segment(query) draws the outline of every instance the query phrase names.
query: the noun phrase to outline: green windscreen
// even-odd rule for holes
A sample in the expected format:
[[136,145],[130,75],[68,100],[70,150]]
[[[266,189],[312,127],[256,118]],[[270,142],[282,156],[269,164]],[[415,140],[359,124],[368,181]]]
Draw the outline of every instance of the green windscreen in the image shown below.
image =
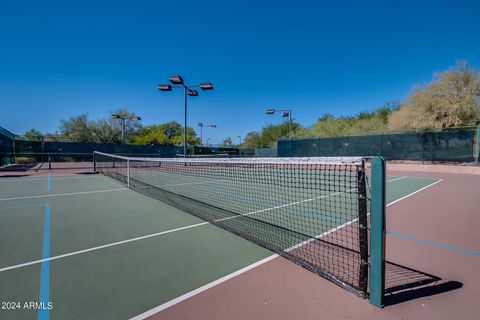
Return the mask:
[[277,144],[278,156],[282,157],[343,156],[381,156],[387,160],[443,161],[466,162],[473,162],[475,158],[475,128],[470,128],[433,132],[422,132],[400,133],[355,136],[327,137],[285,140],[279,140]]
[[10,132],[4,128],[0,127],[0,166],[6,165],[11,163],[11,157],[7,155],[12,152],[13,152],[13,143],[14,135]]

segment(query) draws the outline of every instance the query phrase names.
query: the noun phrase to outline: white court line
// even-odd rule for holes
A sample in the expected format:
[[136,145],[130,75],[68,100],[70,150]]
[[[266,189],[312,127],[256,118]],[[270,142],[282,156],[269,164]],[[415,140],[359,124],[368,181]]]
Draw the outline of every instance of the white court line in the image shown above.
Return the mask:
[[[84,253],[88,252],[102,249],[123,244],[134,241],[142,240],[148,238],[162,235],[174,232],[188,229],[203,225],[210,224],[209,222],[197,223],[199,224],[190,225],[174,229],[164,231],[152,234],[125,240],[95,247],[65,254],[29,262],[11,266],[0,269],[0,272],[6,271],[23,267],[44,262],[54,260]],[[275,207],[276,208],[283,207],[308,201],[311,201],[317,198],[312,198],[283,205]],[[271,210],[275,208],[269,208],[258,211],[242,214],[244,215],[232,216],[235,217],[239,217],[245,215],[249,215],[255,213]],[[227,218],[221,218],[214,221],[222,221],[227,220]],[[124,187],[124,189],[116,189],[119,190],[131,190]],[[331,196],[329,195],[325,195],[320,197],[326,197]],[[331,195],[333,195],[340,193],[341,192],[337,192]]]
[[401,198],[395,200],[391,202],[386,205],[387,207],[392,205],[411,196],[420,192],[434,185],[443,181],[444,180],[440,179],[426,186],[411,193]]
[[198,288],[178,297],[171,300],[153,309],[147,311],[130,319],[131,320],[139,320],[144,319],[172,306],[189,298],[220,284],[241,274],[259,266],[279,256],[274,254],[245,267],[236,271],[216,280]]
[[[26,181],[45,180],[48,178],[48,174],[44,176],[39,176],[28,178],[16,178],[12,177],[6,178],[2,178],[1,177],[0,182],[21,182]],[[96,176],[100,177],[102,175],[98,175],[92,174],[88,176],[68,175],[53,175],[51,179],[52,180],[57,180],[76,179],[85,179],[92,178],[92,176]]]
[[42,198],[51,197],[63,196],[76,195],[88,194],[101,193],[110,192],[121,191],[130,190],[127,188],[117,188],[115,189],[110,189],[91,191],[74,192],[68,193],[47,194],[42,195],[30,196],[19,197],[7,198],[0,198],[0,202],[3,201],[19,200],[28,199]]
[[251,212],[223,218],[215,220],[216,222],[220,222],[228,220],[237,218],[241,216],[246,216],[263,212],[265,212],[273,210],[290,206],[302,203],[309,202],[328,197],[337,195],[345,192],[349,192],[351,190],[347,190],[345,191],[341,191],[329,194],[307,199],[302,200],[285,204],[268,208],[255,211]]
[[404,177],[400,177],[385,181],[388,182],[386,183],[396,181],[408,178],[407,176],[402,176]]
[[32,261],[7,267],[1,268],[0,271],[1,272],[24,267],[49,261],[56,260],[67,257],[81,254],[102,249],[119,245],[131,242],[145,239],[174,232],[199,226],[209,224],[209,222],[204,222],[196,224],[168,230],[152,234],[125,240],[117,242],[99,246],[93,247],[86,249],[65,254],[55,256],[43,259]]
[[[207,184],[216,183],[219,181],[212,180],[210,181],[206,181],[192,182],[178,183],[172,184],[156,185],[152,185],[155,187],[159,187],[157,188],[164,187],[180,186],[185,185],[190,185]],[[138,189],[148,189],[151,187],[142,187]],[[135,179],[134,176],[133,179]]]
[[440,180],[442,179],[427,177],[423,177],[411,176],[407,176],[405,177],[419,180]]

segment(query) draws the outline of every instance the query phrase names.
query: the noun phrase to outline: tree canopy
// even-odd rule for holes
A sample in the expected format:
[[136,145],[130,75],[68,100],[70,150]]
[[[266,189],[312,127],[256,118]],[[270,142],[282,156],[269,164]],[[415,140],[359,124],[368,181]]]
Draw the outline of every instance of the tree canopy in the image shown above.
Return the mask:
[[[87,114],[76,115],[66,120],[61,120],[59,130],[59,139],[67,141],[80,142],[116,143],[122,143],[121,132],[122,132],[121,123],[118,119],[114,119],[110,116],[106,118],[102,118],[97,120],[89,120]],[[135,135],[137,130],[141,127],[140,122],[131,120],[137,115],[133,112],[131,112],[126,109],[118,109],[111,113],[126,118],[125,123],[125,133],[126,141],[131,141]]]
[[43,141],[44,139],[44,135],[38,130],[34,129],[30,129],[26,131],[22,137],[23,140],[34,141]]
[[[142,127],[138,130],[133,138],[132,142],[135,144],[152,145],[183,145],[183,126],[176,121],[172,121],[159,125],[154,125]],[[187,126],[187,143],[190,145],[200,145],[200,138],[196,137],[196,134],[193,128]]]
[[388,116],[399,107],[396,102],[391,102],[373,111],[363,111],[354,116],[345,116],[335,117],[330,114],[325,114],[318,119],[311,127],[306,130],[304,135],[309,136],[335,136],[374,133],[388,131]]
[[233,142],[231,137],[227,137],[225,138],[224,138],[220,144],[220,146],[225,147],[231,147],[233,146]]
[[[245,137],[241,146],[247,148],[266,147],[274,147],[275,143],[278,139],[284,138],[288,138],[290,135],[289,124],[288,120],[277,125],[268,124],[261,129],[260,132],[249,132]],[[298,123],[292,120],[292,128],[291,137],[304,136],[305,128]]]
[[441,129],[453,127],[468,126],[473,126],[480,121],[480,76],[478,72],[470,68],[468,64],[464,61],[460,61],[452,68],[445,72],[436,74],[434,81],[427,85],[416,88],[401,105],[399,109],[390,116],[389,123],[389,128],[393,130],[408,130]]

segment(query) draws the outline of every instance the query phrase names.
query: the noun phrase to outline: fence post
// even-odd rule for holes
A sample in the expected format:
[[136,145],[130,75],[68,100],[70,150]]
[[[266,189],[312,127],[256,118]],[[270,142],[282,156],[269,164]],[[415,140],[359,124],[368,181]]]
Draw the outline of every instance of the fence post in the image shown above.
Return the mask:
[[97,173],[97,169],[96,166],[97,168],[96,157],[96,152],[93,152],[93,169],[94,169],[93,173]]
[[475,163],[478,167],[479,163],[480,151],[480,123],[477,124],[476,133],[476,148]]
[[477,132],[476,136],[475,151],[475,165],[478,166],[478,162],[480,161],[479,157],[480,159],[480,122],[478,123],[477,124]]
[[131,160],[127,159],[127,187],[130,188],[130,161]]
[[384,135],[383,131],[380,135],[380,152],[379,156],[384,157],[383,152],[383,145]]

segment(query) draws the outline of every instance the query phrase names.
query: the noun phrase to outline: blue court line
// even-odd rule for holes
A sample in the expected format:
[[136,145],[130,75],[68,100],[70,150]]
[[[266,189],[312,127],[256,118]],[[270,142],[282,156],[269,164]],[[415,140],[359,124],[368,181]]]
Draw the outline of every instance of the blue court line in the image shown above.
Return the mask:
[[38,207],[42,207],[45,205],[41,204],[35,204],[33,205],[24,205],[14,206],[4,207],[0,207],[0,211],[3,210],[15,209],[26,208]]
[[[49,320],[49,310],[47,307],[49,303],[50,269],[49,260],[44,260],[41,265],[40,288],[39,297],[39,301],[41,305],[38,311],[38,320]],[[43,242],[42,253],[42,259],[48,259],[50,256],[50,205],[45,203],[44,222]]]
[[51,189],[51,174],[49,171],[47,181],[47,191],[50,191]]
[[480,253],[467,250],[458,248],[448,245],[446,245],[426,240],[416,238],[401,234],[390,232],[386,232],[386,234],[417,242],[442,248],[452,250],[460,253],[464,253],[480,257]]

